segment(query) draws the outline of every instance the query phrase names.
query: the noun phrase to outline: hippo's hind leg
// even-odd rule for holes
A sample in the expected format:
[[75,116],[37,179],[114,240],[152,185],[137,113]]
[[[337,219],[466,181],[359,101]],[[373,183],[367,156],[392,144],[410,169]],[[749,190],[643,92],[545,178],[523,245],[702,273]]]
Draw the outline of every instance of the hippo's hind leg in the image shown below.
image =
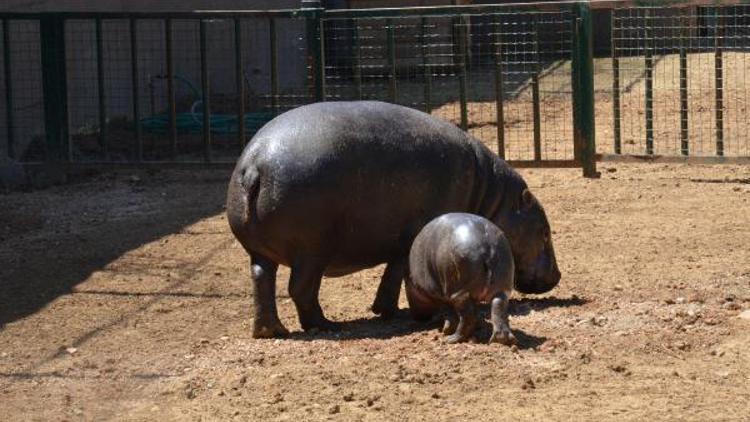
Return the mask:
[[372,312],[384,318],[389,318],[395,315],[398,309],[398,303],[402,282],[406,273],[407,263],[406,258],[402,257],[388,262],[377,291],[375,299],[371,308]]
[[451,335],[455,333],[458,325],[458,318],[454,313],[450,312],[446,315],[442,329],[442,333],[446,335]]
[[474,334],[478,320],[474,300],[470,297],[468,293],[462,293],[451,298],[451,302],[458,316],[458,323],[454,333],[450,335],[446,338],[446,342],[450,344],[468,341]]
[[274,262],[258,254],[251,253],[251,273],[253,284],[254,310],[255,314],[253,333],[252,334],[254,338],[270,338],[288,335],[288,331],[279,320],[276,306],[275,289],[276,273],[278,265]]
[[501,292],[494,297],[491,303],[491,320],[493,328],[493,332],[490,338],[490,343],[494,342],[498,342],[505,345],[511,345],[516,343],[516,339],[512,333],[508,321],[508,305],[509,299],[507,294]]
[[409,282],[407,282],[406,289],[406,295],[409,306],[409,310],[412,317],[416,320],[422,322],[430,320],[440,309],[441,305],[423,294]]
[[331,331],[337,329],[338,325],[327,319],[324,315],[319,302],[319,292],[325,265],[308,261],[308,262],[299,263],[292,266],[289,282],[289,293],[293,300],[297,309],[299,320],[303,330],[309,330],[314,328]]

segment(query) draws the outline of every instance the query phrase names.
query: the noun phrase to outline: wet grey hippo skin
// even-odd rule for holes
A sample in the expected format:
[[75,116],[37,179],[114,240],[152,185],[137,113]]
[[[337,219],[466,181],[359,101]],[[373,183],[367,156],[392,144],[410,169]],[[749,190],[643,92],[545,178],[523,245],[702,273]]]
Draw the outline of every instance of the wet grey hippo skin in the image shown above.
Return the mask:
[[288,291],[295,304],[302,328],[334,329],[335,325],[324,317],[318,298],[321,276],[341,276],[387,262],[372,308],[373,312],[387,317],[396,312],[401,283],[406,273],[408,256],[412,241],[422,227],[435,217],[450,212],[469,212],[487,217],[505,232],[513,249],[516,267],[516,289],[527,294],[550,291],[560,279],[544,209],[529,193],[527,202],[521,201],[528,187],[517,172],[479,142],[452,124],[413,109],[380,102],[363,101],[315,103],[286,112],[265,125],[254,137],[239,158],[228,187],[227,216],[232,231],[250,255],[255,305],[254,338],[280,336],[289,333],[278,319],[275,298],[276,271],[279,264],[291,267]]
[[491,319],[493,331],[490,341],[510,345],[516,342],[508,324],[508,300],[513,288],[515,268],[510,245],[502,231],[492,222],[481,216],[463,213],[449,213],[436,218],[426,225],[415,238],[409,256],[409,271],[406,280],[406,292],[412,316],[418,320],[426,320],[445,307],[455,309],[455,315],[448,314],[442,331],[448,335],[446,342],[453,343],[467,341],[472,337],[480,320],[477,316],[477,304],[491,302]]

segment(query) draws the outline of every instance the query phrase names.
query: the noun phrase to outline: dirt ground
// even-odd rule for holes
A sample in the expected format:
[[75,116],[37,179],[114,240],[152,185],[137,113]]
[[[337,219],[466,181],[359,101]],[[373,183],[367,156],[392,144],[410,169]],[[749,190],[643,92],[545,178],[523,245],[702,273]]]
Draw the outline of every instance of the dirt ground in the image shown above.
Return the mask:
[[579,170],[523,170],[523,174],[548,210],[563,278],[559,287],[543,296],[515,295],[511,305],[511,325],[520,341],[518,349],[484,344],[490,330],[482,330],[479,343],[444,345],[435,324],[415,324],[403,311],[392,321],[380,321],[369,312],[382,267],[323,282],[321,297],[327,316],[344,323],[341,333],[301,333],[286,287],[287,270],[279,271],[278,300],[281,319],[294,333],[284,340],[253,340],[250,335],[252,302],[246,254],[229,232],[222,210],[228,171],[103,174],[43,191],[3,195],[0,212],[0,412],[5,420],[243,420],[617,420],[748,420],[750,396],[750,320],[738,316],[750,308],[750,167],[604,163],[602,180],[582,180]]

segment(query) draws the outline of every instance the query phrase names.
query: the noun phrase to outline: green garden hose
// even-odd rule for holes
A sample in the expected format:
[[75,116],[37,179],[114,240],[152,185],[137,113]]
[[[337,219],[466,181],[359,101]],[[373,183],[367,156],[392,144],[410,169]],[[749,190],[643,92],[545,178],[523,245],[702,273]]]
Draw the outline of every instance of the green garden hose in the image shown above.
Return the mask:
[[[198,111],[202,109],[202,100],[197,100],[192,105],[189,112],[176,113],[176,128],[178,133],[203,133],[203,113]],[[237,134],[239,130],[238,115],[228,114],[211,113],[209,121],[212,134],[223,135]],[[148,132],[158,134],[167,134],[170,122],[169,113],[161,113],[140,119],[141,127]],[[256,112],[244,114],[245,129],[250,133],[258,130],[275,116],[274,112]],[[201,94],[186,78],[176,75],[174,80],[184,83],[190,90],[196,98],[202,98]],[[164,79],[164,75],[157,75],[151,79]]]

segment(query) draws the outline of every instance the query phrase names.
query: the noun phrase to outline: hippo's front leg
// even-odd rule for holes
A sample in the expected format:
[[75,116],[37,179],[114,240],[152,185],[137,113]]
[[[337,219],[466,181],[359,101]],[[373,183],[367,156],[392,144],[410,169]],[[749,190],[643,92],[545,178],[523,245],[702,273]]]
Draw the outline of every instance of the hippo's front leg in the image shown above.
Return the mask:
[[254,313],[255,312],[254,324],[252,336],[255,338],[269,338],[289,335],[288,331],[279,320],[276,306],[275,289],[276,273],[278,266],[276,263],[258,254],[251,254],[251,275],[253,283]]
[[407,261],[405,257],[394,260],[388,262],[377,291],[375,300],[371,308],[372,312],[385,318],[393,317],[398,309],[398,302],[400,293],[401,285],[405,275],[407,267]]
[[506,345],[512,345],[517,342],[515,336],[513,335],[509,326],[508,317],[508,307],[509,299],[507,294],[500,292],[493,299],[491,303],[491,320],[493,328],[493,332],[490,338],[490,343],[497,342]]

